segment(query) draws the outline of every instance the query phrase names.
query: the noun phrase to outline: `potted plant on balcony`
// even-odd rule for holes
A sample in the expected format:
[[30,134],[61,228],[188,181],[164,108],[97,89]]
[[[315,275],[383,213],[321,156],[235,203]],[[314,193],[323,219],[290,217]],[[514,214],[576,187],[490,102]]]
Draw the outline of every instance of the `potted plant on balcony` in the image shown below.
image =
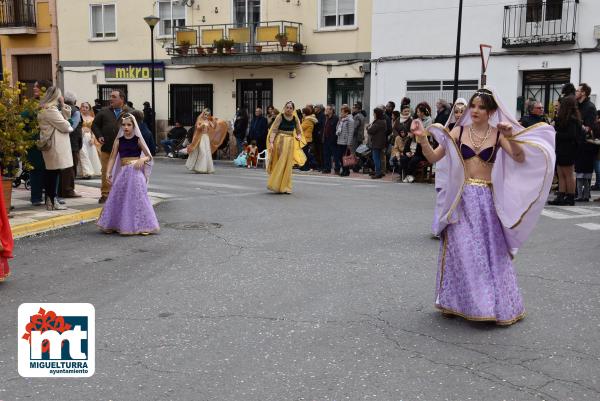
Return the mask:
[[211,46],[207,46],[209,47],[205,47],[207,48],[205,49],[207,54],[213,54],[215,49],[215,48]]
[[304,45],[302,43],[298,42],[293,44],[293,52],[301,54],[304,50]]
[[275,35],[275,39],[279,41],[280,46],[283,48],[288,45],[288,38],[286,34],[284,33],[279,33]]
[[255,45],[254,47],[256,52],[258,53],[262,52],[263,46],[261,45]]
[[223,41],[223,46],[227,53],[231,54],[232,52],[233,47],[235,43],[236,42],[232,39],[224,38]]
[[177,49],[178,54],[182,55],[184,56],[188,54],[190,45],[191,43],[188,41],[182,41]]
[[205,50],[202,46],[198,46],[196,49],[198,57],[199,56],[204,56],[205,54]]
[[222,38],[218,40],[214,40],[213,45],[216,49],[218,54],[222,55],[223,54],[224,44],[224,39]]
[[0,84],[0,125],[0,169],[7,212],[10,208],[12,191],[12,184],[20,160],[23,169],[31,168],[27,158],[28,150],[36,144],[32,134],[37,131],[37,119],[31,117],[36,115],[39,108],[37,100],[21,97],[24,85],[18,81],[14,87],[10,83],[10,73],[5,71]]

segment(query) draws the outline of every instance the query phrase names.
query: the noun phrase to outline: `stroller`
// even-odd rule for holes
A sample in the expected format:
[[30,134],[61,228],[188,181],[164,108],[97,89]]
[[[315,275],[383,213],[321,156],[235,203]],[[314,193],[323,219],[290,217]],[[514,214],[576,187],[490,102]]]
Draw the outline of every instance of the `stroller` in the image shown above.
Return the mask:
[[353,172],[358,172],[362,169],[362,174],[367,174],[374,170],[374,164],[372,158],[372,152],[370,147],[366,144],[362,144],[357,147],[355,152],[359,158],[359,162],[353,168]]
[[30,188],[30,173],[23,168],[23,164],[20,160],[19,162],[19,167],[16,174],[12,184],[14,188],[18,188],[22,182],[25,188],[25,189],[29,190]]

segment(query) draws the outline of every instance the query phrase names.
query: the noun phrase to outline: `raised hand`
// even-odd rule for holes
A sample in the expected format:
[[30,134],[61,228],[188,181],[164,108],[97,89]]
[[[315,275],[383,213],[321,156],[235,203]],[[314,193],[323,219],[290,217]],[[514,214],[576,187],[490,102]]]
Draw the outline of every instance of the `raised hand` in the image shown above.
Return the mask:
[[418,119],[414,119],[411,124],[410,131],[416,136],[421,137],[425,137],[426,135],[425,129],[422,123],[422,121]]
[[500,134],[507,138],[510,138],[513,134],[513,128],[511,124],[507,122],[501,122],[497,124],[497,128]]

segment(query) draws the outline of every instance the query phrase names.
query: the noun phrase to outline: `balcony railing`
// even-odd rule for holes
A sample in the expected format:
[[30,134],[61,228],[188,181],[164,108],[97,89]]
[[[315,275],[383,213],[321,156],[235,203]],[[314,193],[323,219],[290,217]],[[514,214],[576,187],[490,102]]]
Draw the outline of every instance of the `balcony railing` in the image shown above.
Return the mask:
[[504,7],[503,42],[503,48],[509,48],[533,46],[541,46],[563,44],[575,44],[576,36],[576,27],[577,9],[579,0],[548,0],[531,3],[516,5],[508,5]]
[[36,28],[35,0],[5,0],[0,2],[0,28]]
[[171,45],[167,47],[167,53],[174,57],[213,57],[217,56],[228,57],[239,55],[252,55],[264,58],[272,58],[277,54],[302,54],[306,52],[306,46],[301,43],[301,23],[286,21],[264,21],[259,23],[245,24],[228,24],[194,25],[177,27],[174,32]]

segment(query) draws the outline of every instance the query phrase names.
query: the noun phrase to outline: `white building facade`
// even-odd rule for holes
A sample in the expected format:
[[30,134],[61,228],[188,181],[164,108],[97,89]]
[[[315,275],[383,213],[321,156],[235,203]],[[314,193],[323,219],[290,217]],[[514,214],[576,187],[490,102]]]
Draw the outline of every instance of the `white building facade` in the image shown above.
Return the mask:
[[[219,118],[232,119],[238,107],[247,107],[252,116],[254,107],[273,105],[279,110],[287,100],[295,101],[298,109],[308,103],[352,103],[358,100],[367,102],[370,92],[368,72],[363,72],[363,66],[371,57],[372,0],[58,0],[59,58],[62,86],[78,94],[78,100],[92,102],[96,97],[106,103],[111,89],[123,89],[136,108],[142,108],[142,102],[151,100],[151,87],[149,79],[150,53],[150,31],[143,18],[154,13],[162,19],[155,29],[156,114],[158,132],[163,132],[177,120],[189,127],[203,107],[210,107]],[[214,40],[235,39],[234,51],[217,55],[213,48]],[[282,46],[275,37],[276,33],[288,35],[288,43]]]
[[[592,102],[600,90],[600,1],[596,0],[464,0],[459,81],[460,85],[459,95],[468,98],[480,84],[481,67],[480,44],[492,45],[492,52],[487,73],[487,85],[494,87],[508,107],[518,115],[522,112],[526,98],[543,102],[546,111],[550,113],[564,83],[571,82],[575,84],[586,82],[592,87]],[[381,0],[374,0],[372,49],[373,61],[371,67],[372,78],[371,103],[378,104],[393,100],[398,104],[402,97],[409,96],[413,108],[419,101],[428,101],[434,110],[435,101],[440,97],[452,102],[459,0],[422,0],[418,2]]]

